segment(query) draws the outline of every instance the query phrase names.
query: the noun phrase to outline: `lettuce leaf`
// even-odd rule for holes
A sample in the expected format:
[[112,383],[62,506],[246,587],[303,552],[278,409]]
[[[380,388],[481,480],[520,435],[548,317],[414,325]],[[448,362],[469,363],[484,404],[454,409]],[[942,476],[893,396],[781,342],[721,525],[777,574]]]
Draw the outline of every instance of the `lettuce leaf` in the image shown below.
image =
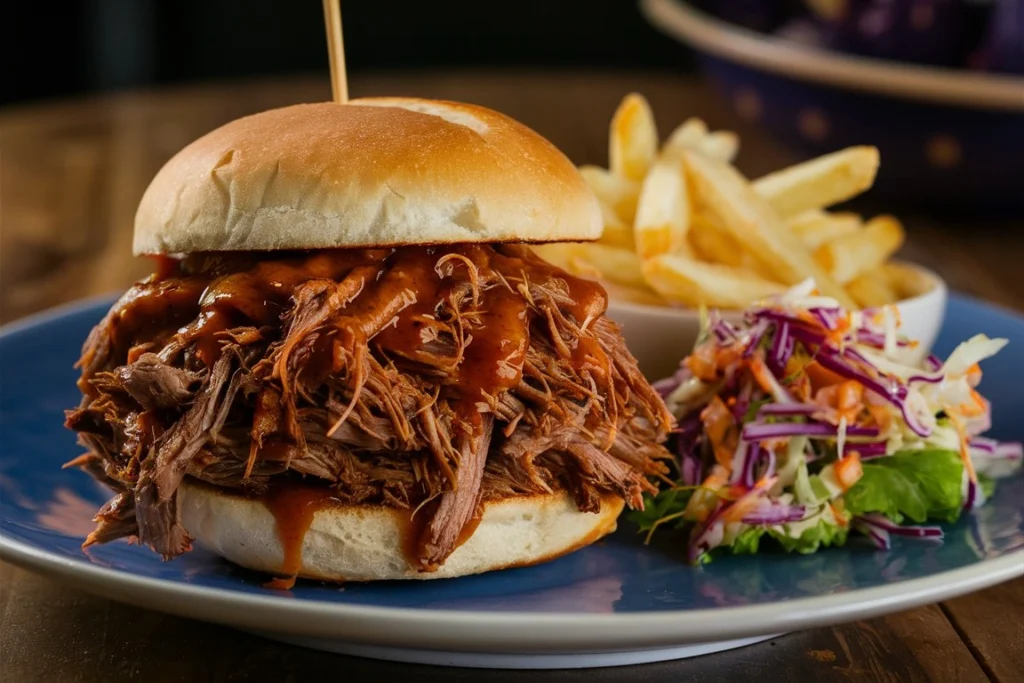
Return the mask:
[[863,464],[863,477],[842,496],[847,510],[854,514],[879,513],[898,523],[907,518],[916,523],[921,523],[930,518],[945,521],[955,521],[959,516],[962,505],[961,485],[963,468],[958,452],[941,449],[901,451],[891,456],[879,458]]
[[758,526],[751,526],[741,532],[734,540],[730,547],[732,554],[755,554],[758,550],[761,539],[766,532],[766,528]]
[[733,554],[756,554],[760,548],[762,540],[767,540],[779,546],[785,551],[806,554],[813,553],[823,547],[844,545],[847,537],[847,528],[839,525],[830,519],[821,519],[816,524],[805,529],[797,538],[775,528],[753,526],[746,529],[737,536],[729,548]]
[[849,527],[842,526],[829,520],[822,519],[815,525],[807,528],[796,538],[773,531],[771,535],[787,552],[798,552],[804,554],[815,553],[820,547],[841,546],[845,544]]
[[[640,532],[649,531],[662,518],[681,513],[685,510],[693,491],[681,489],[665,489],[660,491],[654,496],[643,494],[644,508],[641,510],[633,510],[628,513],[628,519],[638,526]],[[679,528],[685,525],[686,521],[680,517],[674,526]]]

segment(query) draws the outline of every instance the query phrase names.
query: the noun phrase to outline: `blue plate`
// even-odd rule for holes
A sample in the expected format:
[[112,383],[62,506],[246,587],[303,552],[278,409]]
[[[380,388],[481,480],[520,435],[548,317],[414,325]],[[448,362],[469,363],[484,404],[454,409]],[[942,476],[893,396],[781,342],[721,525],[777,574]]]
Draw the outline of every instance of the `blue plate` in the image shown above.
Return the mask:
[[[226,623],[328,648],[418,661],[517,666],[575,666],[645,661],[718,649],[758,636],[870,616],[932,602],[1024,574],[1024,476],[1003,480],[988,505],[948,527],[942,544],[895,539],[891,552],[878,552],[861,542],[807,556],[776,554],[724,558],[700,569],[684,565],[679,539],[665,538],[656,546],[645,547],[628,522],[606,540],[545,565],[450,580],[334,586],[302,581],[289,593],[262,588],[264,577],[238,569],[201,548],[167,563],[145,549],[119,542],[82,552],[79,545],[92,526],[90,519],[108,493],[83,473],[59,467],[80,452],[73,435],[62,427],[63,411],[79,402],[73,367],[83,339],[111,302],[107,300],[72,306],[28,320],[0,332],[0,557],[58,577],[112,598],[188,616]],[[996,438],[1024,439],[1024,392],[1019,391],[1024,363],[1024,319],[963,297],[953,297],[936,351],[947,354],[957,342],[979,332],[1010,338],[1013,343],[985,366],[984,392],[992,399]],[[528,661],[515,659],[523,653],[535,653]]]

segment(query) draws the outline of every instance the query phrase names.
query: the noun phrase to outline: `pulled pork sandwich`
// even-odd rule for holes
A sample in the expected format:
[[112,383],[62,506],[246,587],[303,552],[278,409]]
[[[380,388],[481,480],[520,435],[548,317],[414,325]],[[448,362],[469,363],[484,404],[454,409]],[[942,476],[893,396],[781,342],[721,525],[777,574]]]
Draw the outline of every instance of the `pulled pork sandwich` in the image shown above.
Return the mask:
[[71,462],[108,484],[117,493],[98,513],[86,546],[128,536],[170,559],[199,543],[239,565],[277,575],[284,586],[299,576],[331,581],[450,577],[537,563],[584,546],[612,531],[624,503],[639,508],[651,478],[663,473],[670,414],[640,373],[615,324],[605,318],[606,294],[598,284],[571,276],[537,257],[522,243],[596,238],[602,230],[599,206],[571,163],[547,141],[514,120],[486,108],[440,101],[385,98],[293,106],[235,120],[187,146],[161,169],[144,195],[136,216],[134,251],[158,257],[158,272],[133,286],[90,333],[80,358],[82,402],[66,419],[89,452]]

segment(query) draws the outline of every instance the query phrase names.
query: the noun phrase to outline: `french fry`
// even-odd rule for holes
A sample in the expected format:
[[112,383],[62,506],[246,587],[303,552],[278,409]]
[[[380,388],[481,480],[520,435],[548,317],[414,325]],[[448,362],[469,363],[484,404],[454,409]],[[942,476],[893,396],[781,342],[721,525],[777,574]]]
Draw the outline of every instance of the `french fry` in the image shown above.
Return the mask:
[[609,163],[611,172],[620,177],[639,182],[643,180],[658,154],[658,137],[653,114],[645,98],[638,94],[632,93],[624,98],[614,115],[611,123],[609,149]]
[[600,278],[624,285],[642,289],[646,287],[646,282],[641,271],[640,261],[634,252],[598,243],[554,243],[536,245],[534,249],[541,257],[565,269],[571,273],[586,277],[594,277],[595,272],[600,273]]
[[847,283],[863,273],[876,269],[901,247],[905,236],[904,229],[898,220],[891,216],[882,215],[870,220],[861,230],[839,238],[823,245],[815,253],[815,259],[821,267],[828,271],[834,280],[843,284]]
[[774,275],[746,250],[727,230],[705,214],[697,213],[692,216],[689,234],[691,245],[702,260],[747,269],[766,279],[775,281]]
[[847,212],[831,213],[819,210],[809,210],[790,218],[787,222],[788,227],[799,237],[804,246],[812,252],[827,243],[844,236],[857,232],[862,227],[862,219],[856,214]]
[[616,212],[604,202],[599,199],[603,222],[603,232],[598,241],[605,244],[630,250],[635,249],[635,242],[632,228],[618,216]]
[[601,280],[613,298],[652,305],[682,304],[742,308],[756,300],[813,277],[819,291],[847,307],[882,305],[928,289],[917,271],[886,262],[903,242],[903,228],[895,219],[884,215],[866,223],[858,214],[825,210],[861,192],[873,183],[879,162],[878,149],[868,146],[852,147],[774,172],[751,183],[731,165],[739,149],[739,137],[732,131],[710,131],[703,119],[689,118],[671,132],[660,148],[652,111],[644,97],[632,92],[623,99],[612,118],[609,134],[609,169],[583,165],[579,171],[600,201],[604,230],[597,243],[553,244],[537,247],[538,253],[572,273]]
[[783,291],[784,287],[745,270],[722,265],[705,263],[681,255],[666,254],[644,261],[642,265],[643,273],[651,287],[666,298],[694,306],[702,305],[729,308],[742,308],[753,302]]
[[586,165],[579,168],[580,173],[599,199],[613,209],[620,219],[630,225],[634,220],[641,184],[637,182],[613,175],[608,170],[595,166]]
[[899,297],[892,287],[883,273],[877,272],[865,273],[851,280],[846,286],[848,292],[860,308],[873,308],[887,305],[897,301]]
[[574,243],[543,243],[533,245],[532,250],[539,256],[552,264],[564,269],[568,270],[570,260],[573,256]]
[[881,267],[881,272],[898,299],[911,298],[925,293],[935,288],[936,284],[934,279],[920,270],[898,262],[888,262]]
[[644,287],[646,283],[642,274],[640,262],[635,253],[626,250],[595,243],[581,243],[576,245],[578,257],[596,265],[601,271],[605,279],[624,285],[640,288]]
[[684,158],[695,194],[702,207],[721,224],[781,283],[793,285],[813,276],[820,293],[837,299],[842,306],[850,306],[853,302],[842,287],[820,266],[800,241],[779,218],[768,202],[751,188],[741,174],[729,165],[698,153],[686,152]]
[[742,267],[745,261],[743,248],[725,229],[718,226],[713,220],[701,213],[697,213],[692,216],[688,236],[690,244],[696,256],[705,261],[736,267]]
[[730,131],[717,131],[707,135],[701,142],[697,148],[706,155],[718,160],[731,163],[738,152],[739,148],[739,139],[737,135]]
[[872,185],[879,165],[879,152],[874,146],[852,147],[836,152],[771,173],[753,182],[753,189],[770,204],[781,217],[787,218],[812,209],[820,209],[853,197]]
[[634,223],[634,235],[637,253],[641,260],[662,254],[675,252],[685,247],[690,213],[690,205],[687,187],[680,162],[662,159],[654,164],[643,183]]
[[602,281],[602,285],[605,289],[610,298],[620,301],[652,306],[666,306],[668,302],[661,296],[647,287],[642,288],[629,286],[607,281]]
[[708,134],[707,126],[700,118],[690,118],[678,126],[669,137],[661,148],[661,159],[682,161],[683,153],[688,150],[699,149],[702,143]]

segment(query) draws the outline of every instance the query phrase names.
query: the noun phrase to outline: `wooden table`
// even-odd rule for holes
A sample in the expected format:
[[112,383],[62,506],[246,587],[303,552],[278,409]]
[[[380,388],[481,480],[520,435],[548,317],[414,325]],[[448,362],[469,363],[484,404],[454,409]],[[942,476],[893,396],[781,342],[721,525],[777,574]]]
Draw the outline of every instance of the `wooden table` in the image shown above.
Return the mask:
[[[5,322],[66,301],[118,290],[149,271],[150,264],[129,255],[134,212],[143,190],[162,163],[188,141],[232,118],[274,106],[329,98],[328,81],[324,78],[214,85],[8,109],[0,115],[0,320]],[[481,672],[400,665],[330,655],[267,641],[234,630],[124,606],[0,563],[0,678],[5,681],[239,681],[404,679],[458,681],[479,679]],[[1024,681],[1024,578],[969,596],[879,619],[794,634],[743,649],[685,661],[614,670],[538,673],[537,680],[685,680],[690,676],[707,681],[764,680]],[[473,101],[502,110],[540,131],[579,163],[606,163],[606,125],[620,96],[633,89],[647,95],[664,129],[693,114],[742,134],[741,168],[755,175],[794,159],[734,116],[703,85],[676,76],[645,73],[447,73],[353,77],[352,95],[405,94]],[[1019,275],[1024,251],[1024,219],[982,226],[960,219],[904,215],[910,237],[903,254],[940,272],[954,288],[1024,311],[1024,279]],[[517,672],[488,672],[491,681],[520,680]]]

